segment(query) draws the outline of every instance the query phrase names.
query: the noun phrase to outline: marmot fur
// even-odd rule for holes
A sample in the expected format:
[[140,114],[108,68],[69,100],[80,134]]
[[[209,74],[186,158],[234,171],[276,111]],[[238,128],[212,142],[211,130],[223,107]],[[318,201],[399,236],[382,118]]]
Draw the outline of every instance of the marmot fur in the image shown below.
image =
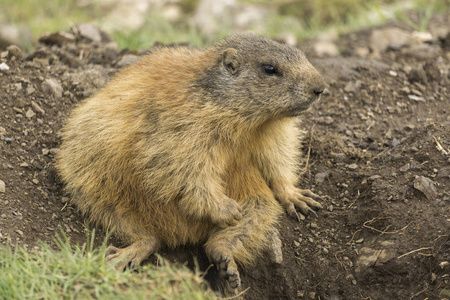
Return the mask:
[[157,47],[139,61],[123,70],[95,95],[81,103],[72,113],[63,129],[61,150],[57,158],[57,167],[77,207],[93,221],[107,228],[115,227],[115,233],[130,246],[121,249],[110,246],[105,259],[118,262],[118,268],[137,265],[162,246],[171,247],[188,244],[204,244],[207,255],[234,289],[241,284],[236,262],[244,266],[251,263],[264,248],[284,207],[292,215],[296,215],[296,206],[304,214],[311,208],[320,208],[320,204],[312,199],[318,197],[310,191],[296,188],[300,138],[297,126],[298,117],[318,99],[324,88],[324,80],[299,49],[250,34],[238,34],[225,39],[206,49],[187,47]]

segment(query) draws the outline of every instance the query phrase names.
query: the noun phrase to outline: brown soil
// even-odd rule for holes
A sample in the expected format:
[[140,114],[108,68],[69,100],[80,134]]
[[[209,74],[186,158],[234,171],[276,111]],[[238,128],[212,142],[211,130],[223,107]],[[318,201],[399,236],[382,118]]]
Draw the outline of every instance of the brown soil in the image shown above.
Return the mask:
[[[413,45],[380,53],[379,58],[362,58],[357,55],[357,47],[368,47],[370,29],[342,37],[338,42],[345,55],[332,58],[311,58],[312,63],[324,74],[329,86],[321,101],[304,117],[306,134],[304,152],[308,159],[305,171],[301,176],[301,187],[310,188],[323,196],[323,210],[301,222],[283,216],[279,226],[284,258],[282,265],[261,259],[253,269],[242,271],[246,299],[437,299],[450,298],[450,141],[450,36],[427,44],[425,52]],[[37,249],[39,239],[52,244],[54,236],[62,229],[74,243],[84,243],[86,226],[76,209],[68,204],[54,169],[54,155],[58,151],[60,130],[69,111],[79,102],[103,86],[116,71],[137,53],[116,50],[103,34],[103,42],[98,45],[76,35],[76,43],[50,37],[31,54],[18,54],[14,47],[2,53],[1,61],[9,66],[9,70],[0,71],[0,171],[0,179],[5,183],[6,191],[0,193],[0,242]],[[204,262],[204,254],[196,247],[162,253],[171,260],[191,264],[193,255]],[[99,241],[105,236],[98,234]]]

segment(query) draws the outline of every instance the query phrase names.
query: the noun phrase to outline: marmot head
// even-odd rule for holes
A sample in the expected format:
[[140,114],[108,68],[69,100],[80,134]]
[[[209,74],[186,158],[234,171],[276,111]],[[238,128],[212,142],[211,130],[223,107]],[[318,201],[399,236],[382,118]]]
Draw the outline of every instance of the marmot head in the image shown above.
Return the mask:
[[210,100],[216,105],[225,109],[229,108],[240,115],[246,115],[250,117],[267,118],[297,116],[309,108],[312,103],[318,100],[325,87],[325,83],[322,77],[318,72],[308,61],[303,53],[294,47],[250,34],[238,34],[230,37],[220,42],[213,47],[218,56],[216,65],[207,71],[205,75],[199,82],[211,96]]

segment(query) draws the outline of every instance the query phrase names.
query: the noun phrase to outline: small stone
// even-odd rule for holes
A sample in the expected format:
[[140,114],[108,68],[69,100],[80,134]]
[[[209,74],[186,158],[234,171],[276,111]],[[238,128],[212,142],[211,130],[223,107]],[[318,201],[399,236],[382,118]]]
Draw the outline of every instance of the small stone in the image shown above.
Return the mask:
[[29,85],[26,89],[27,96],[28,95],[30,95],[34,93],[35,92],[35,88],[33,86]]
[[100,31],[97,27],[91,24],[86,23],[76,24],[76,28],[81,36],[94,42],[97,43],[101,42],[102,39]]
[[298,248],[299,246],[300,248],[300,243],[298,241],[294,241],[294,246]]
[[410,163],[408,163],[403,166],[399,168],[401,169],[398,169],[402,172],[405,172],[409,170],[410,168]]
[[22,167],[28,167],[29,166],[28,163],[24,162],[19,165]]
[[19,234],[21,236],[25,235],[24,234],[23,231],[22,231],[18,229],[14,231]]
[[38,183],[39,185],[39,180],[37,179],[33,179],[32,182],[37,185]]
[[54,44],[61,46],[66,43],[68,43],[75,42],[76,38],[72,33],[60,31],[59,32],[48,34],[43,35],[39,38],[39,42],[49,44],[51,45]]
[[316,293],[314,292],[310,292],[309,291],[308,296],[310,299],[315,299],[315,297]]
[[425,98],[419,96],[413,95],[408,95],[408,98],[411,100],[419,102],[426,102]]
[[51,148],[50,150],[50,154],[55,155],[57,155],[60,151],[60,149],[58,148]]
[[50,149],[45,148],[43,150],[42,148],[42,153],[44,156],[48,155],[50,151],[48,150]]
[[315,175],[315,180],[316,184],[320,184],[324,182],[329,176],[330,175],[330,171],[324,171],[326,172],[322,172]]
[[5,193],[6,191],[6,185],[4,181],[0,180],[0,193]]
[[42,84],[41,86],[44,93],[48,94],[54,98],[57,99],[61,98],[63,94],[63,89],[61,85],[56,79],[50,78],[51,79],[46,79]]
[[347,167],[350,169],[354,170],[358,168],[358,165],[355,163],[351,164]]
[[390,70],[389,73],[391,76],[396,77],[398,76],[398,73],[392,70]]
[[10,69],[8,65],[7,64],[3,62],[3,63],[0,64],[0,71],[6,71]]
[[29,119],[33,118],[36,114],[34,112],[30,107],[26,113],[26,117]]
[[322,41],[318,41],[318,42],[314,44],[314,49],[317,55],[322,56],[329,56],[333,57],[339,55],[339,50],[335,43],[334,43],[330,41],[324,40]]
[[321,117],[317,119],[317,123],[322,124],[329,125],[333,123],[334,123],[334,119],[333,118],[329,116],[324,116],[326,117]]
[[444,177],[450,178],[450,167],[445,167],[438,170],[437,178],[446,178]]
[[129,54],[125,54],[119,61],[117,64],[119,67],[123,67],[134,63],[140,59],[140,57],[135,55]]
[[355,241],[356,244],[360,244],[363,243],[364,239],[365,238],[361,238]]
[[310,228],[313,229],[317,229],[318,227],[319,226],[315,223],[314,222],[310,223]]
[[428,178],[427,178],[423,176],[416,176],[414,182],[414,188],[424,193],[428,200],[434,200],[437,196],[437,191],[434,182]]
[[329,252],[330,251],[326,248],[323,248],[322,251],[324,254],[328,254]]
[[358,92],[361,86],[361,82],[362,81],[358,80],[355,82],[351,81],[347,83],[345,87],[344,86],[344,91],[348,92],[349,93],[353,93]]
[[31,104],[34,109],[35,110],[39,113],[43,115],[45,114],[45,112],[35,101],[31,101]]

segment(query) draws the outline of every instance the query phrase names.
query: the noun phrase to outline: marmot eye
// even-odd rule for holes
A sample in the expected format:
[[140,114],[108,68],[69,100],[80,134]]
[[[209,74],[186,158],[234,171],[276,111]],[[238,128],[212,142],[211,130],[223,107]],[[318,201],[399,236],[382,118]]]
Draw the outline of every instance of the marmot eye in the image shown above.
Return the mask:
[[264,72],[269,75],[273,75],[278,73],[277,69],[274,66],[270,65],[264,65],[263,68]]

